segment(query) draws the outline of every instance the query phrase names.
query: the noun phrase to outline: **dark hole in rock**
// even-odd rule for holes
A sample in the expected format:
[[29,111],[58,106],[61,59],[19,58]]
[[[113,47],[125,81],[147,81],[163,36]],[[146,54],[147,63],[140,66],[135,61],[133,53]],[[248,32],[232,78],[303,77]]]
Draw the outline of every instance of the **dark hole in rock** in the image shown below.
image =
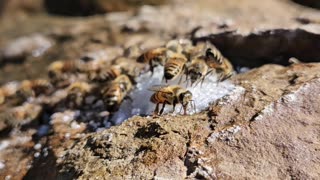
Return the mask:
[[151,147],[146,146],[142,146],[138,149],[137,150],[135,153],[135,155],[138,155],[142,152],[148,151],[152,150]]
[[187,174],[188,176],[193,173],[196,169],[198,165],[198,162],[196,161],[191,160],[189,156],[187,158],[186,156],[186,160],[185,158],[184,164],[187,168]]
[[142,127],[138,129],[136,135],[135,133],[135,137],[140,138],[150,138],[155,137],[157,138],[161,136],[162,135],[167,134],[167,132],[165,132],[165,131],[159,124],[155,123],[151,123],[146,126]]
[[[52,150],[48,149],[47,151],[47,155],[42,155],[45,154],[41,151],[39,157],[34,159],[34,160],[31,167],[23,179],[25,180],[30,179],[38,179],[34,177],[38,177],[40,179],[39,177],[45,177],[48,179],[56,179],[57,177],[57,172],[56,161],[57,159]],[[71,171],[70,174],[72,174]]]
[[320,1],[318,0],[292,0],[292,1],[301,5],[310,7],[320,9]]
[[245,35],[233,31],[201,37],[193,37],[193,43],[208,41],[215,45],[232,63],[237,70],[240,67],[245,67],[252,68],[262,66],[262,65],[272,63],[272,64],[289,65],[289,58],[294,57],[303,62],[320,62],[320,35],[301,29],[290,30],[282,29],[278,29],[274,30],[269,30],[256,33],[252,33]]
[[88,16],[98,14],[102,14],[115,11],[122,11],[135,9],[141,6],[146,4],[151,5],[160,5],[165,3],[169,0],[119,0],[115,1],[99,0],[44,0],[44,3],[45,7],[49,13],[53,14],[69,16]]

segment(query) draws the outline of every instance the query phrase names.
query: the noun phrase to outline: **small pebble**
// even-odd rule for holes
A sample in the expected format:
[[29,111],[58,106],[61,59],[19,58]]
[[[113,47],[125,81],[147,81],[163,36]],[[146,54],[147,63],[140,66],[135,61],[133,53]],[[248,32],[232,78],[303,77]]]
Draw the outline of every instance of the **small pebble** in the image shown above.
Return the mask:
[[40,157],[40,152],[36,152],[34,155],[35,159],[36,158]]
[[41,125],[38,130],[37,133],[38,136],[41,137],[45,136],[49,134],[50,126],[48,125]]
[[66,133],[65,136],[65,138],[69,139],[71,135],[70,133]]
[[74,129],[78,129],[82,127],[77,123],[78,122],[73,121],[71,124],[71,128]]
[[63,121],[66,122],[70,121],[71,119],[71,117],[67,115],[63,116]]
[[96,132],[100,132],[106,129],[107,128],[98,128],[97,127]]
[[88,96],[87,98],[86,96],[85,103],[87,104],[89,105],[94,103],[93,102],[97,99],[93,96]]
[[3,161],[0,161],[0,170],[4,169],[5,167],[5,165]]
[[109,116],[110,114],[111,113],[107,111],[103,111],[99,113],[99,116],[102,117]]
[[48,152],[47,148],[44,148],[43,151],[43,156],[46,157],[48,156]]
[[6,140],[5,140],[1,142],[0,143],[0,151],[6,149],[10,144],[10,142]]
[[34,145],[34,149],[36,150],[40,150],[42,146],[39,142],[38,144]]

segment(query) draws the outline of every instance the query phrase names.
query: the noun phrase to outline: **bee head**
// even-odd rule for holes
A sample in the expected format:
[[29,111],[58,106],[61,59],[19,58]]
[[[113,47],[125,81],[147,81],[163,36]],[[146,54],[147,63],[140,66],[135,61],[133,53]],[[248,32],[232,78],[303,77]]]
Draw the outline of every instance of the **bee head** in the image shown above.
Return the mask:
[[192,84],[196,82],[198,80],[203,76],[201,72],[191,71],[193,70],[189,71],[190,79]]
[[114,97],[106,98],[108,99],[104,100],[104,103],[106,107],[109,111],[116,111],[118,107],[118,99],[115,95]]
[[184,106],[186,106],[192,99],[192,93],[190,91],[186,91],[182,93],[179,95],[179,102]]
[[56,78],[56,73],[55,72],[50,70],[48,73],[49,78],[52,79]]

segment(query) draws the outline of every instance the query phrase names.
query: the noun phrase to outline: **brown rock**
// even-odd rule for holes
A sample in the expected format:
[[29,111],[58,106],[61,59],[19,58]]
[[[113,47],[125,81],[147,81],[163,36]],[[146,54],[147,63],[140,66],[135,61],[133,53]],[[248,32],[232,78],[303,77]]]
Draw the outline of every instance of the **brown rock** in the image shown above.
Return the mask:
[[0,143],[0,178],[3,179],[9,178],[14,179],[22,179],[28,172],[31,167],[33,158],[34,158],[34,153],[33,149],[34,143],[32,140],[32,135],[36,132],[33,130],[29,130],[24,132],[17,132],[11,133],[10,137],[3,138]]
[[22,1],[18,0],[2,0],[0,3],[0,14],[2,17],[15,16],[25,16],[29,14],[32,14],[41,12],[43,10],[42,3],[43,0],[26,0]]
[[[304,179],[319,178],[318,127],[316,119],[319,114],[317,109],[319,68],[319,64],[298,64],[285,67],[277,65],[267,65],[236,76],[232,79],[238,86],[232,93],[217,102],[206,111],[192,116],[172,116],[168,115],[158,118],[150,118],[134,117],[121,125],[102,132],[86,134],[91,121],[99,121],[95,112],[87,112],[86,108],[81,109],[81,113],[85,114],[87,119],[73,119],[66,121],[60,117],[49,117],[57,110],[50,108],[65,98],[64,93],[52,94],[36,101],[46,111],[34,127],[26,127],[28,132],[34,128],[44,127],[48,132],[33,136],[35,142],[31,142],[31,133],[23,136],[29,138],[26,144],[8,146],[0,152],[0,168],[1,179],[8,175],[15,179],[34,179],[38,177],[57,180],[56,160],[60,168],[59,177],[69,179],[73,178],[88,179],[92,177],[114,179],[165,179],[169,178],[180,179],[208,179],[247,178],[251,179],[294,178]],[[297,5],[290,0],[271,0],[267,1],[245,0],[230,0],[223,3],[219,0],[174,0],[172,4],[163,6],[144,6],[133,12],[120,12],[85,18],[73,18],[42,16],[25,17],[16,21],[9,18],[0,24],[0,46],[9,53],[3,54],[7,59],[0,58],[4,63],[0,71],[0,83],[28,78],[46,77],[47,72],[45,67],[53,61],[64,59],[78,59],[84,56],[94,59],[102,58],[109,61],[122,54],[124,49],[136,44],[141,45],[141,50],[160,46],[172,38],[190,38],[190,33],[197,25],[203,27],[195,33],[194,41],[209,40],[237,65],[255,67],[270,63],[288,64],[288,60],[292,55],[306,62],[319,61],[319,14],[313,9]],[[135,9],[136,5],[117,5],[125,1],[116,1],[101,8],[90,6],[97,0],[86,4],[81,0],[72,4],[76,11],[67,11],[80,15],[92,13],[100,13],[100,9],[117,10],[124,8]],[[31,43],[17,43],[20,37],[32,39],[30,34],[37,34],[54,41],[56,45],[38,57],[33,56],[33,52],[39,45]],[[32,147],[36,141],[43,142],[41,152]],[[27,60],[21,64],[6,63],[16,58]],[[9,134],[1,132],[1,140],[8,140]],[[63,106],[58,111],[64,115],[69,112]],[[0,122],[0,129],[7,129],[7,124]],[[67,3],[72,1],[56,2],[53,3]],[[14,137],[8,141],[13,142]]]
[[24,60],[29,56],[36,56],[34,57],[40,56],[50,48],[53,44],[51,40],[44,36],[40,34],[34,34],[32,35],[18,38],[11,42],[7,44],[2,48],[0,50],[2,57],[3,61],[8,63],[18,61],[16,62],[20,62]]
[[[314,179],[319,178],[319,138],[317,134],[320,128],[316,125],[320,114],[319,108],[320,92],[320,64],[299,64],[288,67],[284,67],[276,65],[265,65],[233,79],[246,90],[236,94],[232,94],[216,103],[208,112],[190,116],[172,116],[168,115],[158,118],[147,118],[135,117],[118,126],[105,131],[87,136],[71,149],[66,152],[64,157],[59,158],[60,166],[60,177],[70,177],[70,175],[85,179],[91,176],[114,178],[131,178],[144,179],[173,177],[180,178],[203,178],[207,179],[224,178],[282,178]],[[95,166],[88,166],[88,164],[95,164]],[[175,174],[171,169],[176,169]]]

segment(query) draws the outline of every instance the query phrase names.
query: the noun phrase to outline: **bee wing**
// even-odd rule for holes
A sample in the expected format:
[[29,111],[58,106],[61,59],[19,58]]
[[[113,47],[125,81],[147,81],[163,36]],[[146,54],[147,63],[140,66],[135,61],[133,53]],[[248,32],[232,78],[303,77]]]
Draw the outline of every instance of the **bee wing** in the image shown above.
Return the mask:
[[164,88],[168,87],[170,85],[155,85],[147,89],[150,91],[159,92],[163,92],[161,90]]

